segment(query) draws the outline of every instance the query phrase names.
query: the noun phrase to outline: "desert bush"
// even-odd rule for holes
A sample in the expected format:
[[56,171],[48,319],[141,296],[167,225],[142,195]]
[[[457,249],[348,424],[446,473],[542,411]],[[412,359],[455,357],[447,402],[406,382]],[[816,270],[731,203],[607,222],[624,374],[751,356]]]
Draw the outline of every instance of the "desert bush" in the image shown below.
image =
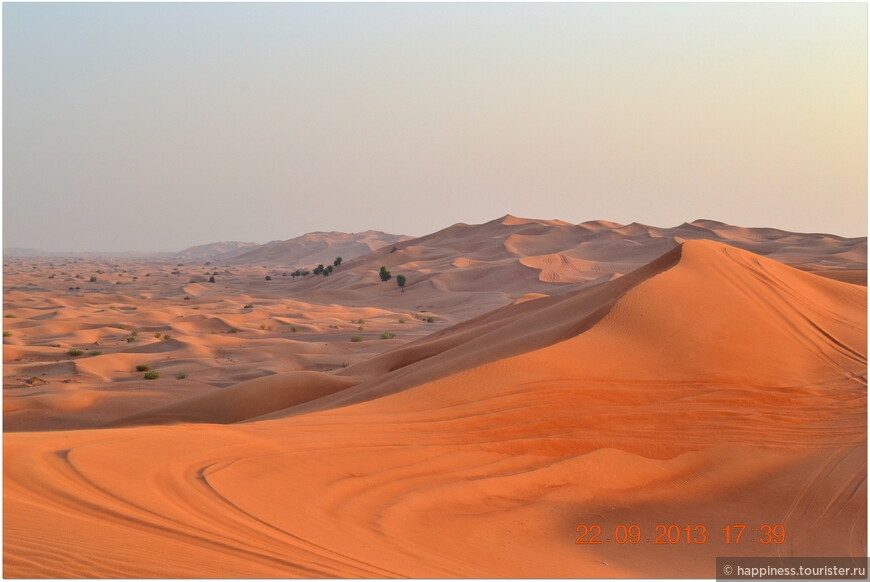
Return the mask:
[[334,266],[340,266],[343,260],[341,256],[337,257],[336,258],[333,263]]
[[132,332],[131,330],[131,336],[138,336],[139,332],[137,330],[133,330]]
[[93,275],[89,277],[89,282],[95,282],[97,281],[97,277]]
[[239,328],[235,327],[231,327],[228,333],[239,333]]
[[358,326],[358,331],[363,331],[364,327],[363,329],[363,326]]
[[382,340],[383,339],[392,339],[396,337],[395,334],[392,333],[388,331],[386,331],[380,336]]
[[170,340],[173,337],[169,334],[164,333],[163,338],[164,341]]
[[216,281],[214,276],[213,275],[208,279],[209,283],[215,283]]
[[89,352],[89,356],[96,356],[103,355],[103,352],[94,350]]
[[273,278],[269,275],[266,275],[265,278],[266,281],[271,281],[272,279]]
[[136,368],[137,371],[141,372],[145,372],[150,370],[150,367],[146,365],[137,365]]
[[357,335],[353,335],[351,338],[351,342],[362,342],[363,340],[362,336]]
[[429,317],[427,319],[426,317],[426,322],[431,323],[433,323],[435,318]]
[[70,348],[67,352],[68,355],[74,357],[81,355],[84,352],[80,349],[74,348]]
[[199,310],[200,308],[200,306],[193,306],[192,309],[195,310]]
[[4,338],[13,336],[11,335],[13,334],[9,331],[3,331],[3,336]]
[[127,343],[131,343],[135,341],[136,339],[136,337],[135,336],[131,336],[126,338]]
[[405,319],[403,318],[399,318],[398,323],[403,324],[401,323],[405,323]]
[[380,266],[379,276],[382,282],[386,282],[387,281],[391,278],[391,274],[389,270],[384,266]]
[[185,379],[189,376],[185,373],[177,373],[175,376],[176,379],[181,380]]
[[298,332],[298,328],[296,326],[292,326],[290,330],[294,333]]
[[251,303],[244,305],[243,309],[249,309],[253,308],[253,304],[249,304]]
[[162,333],[160,332],[155,332],[154,337],[159,339],[162,335]]
[[191,299],[190,296],[186,296],[185,295],[184,300],[189,300]]
[[144,374],[143,378],[147,380],[151,380],[159,378],[159,373],[156,371],[149,371]]

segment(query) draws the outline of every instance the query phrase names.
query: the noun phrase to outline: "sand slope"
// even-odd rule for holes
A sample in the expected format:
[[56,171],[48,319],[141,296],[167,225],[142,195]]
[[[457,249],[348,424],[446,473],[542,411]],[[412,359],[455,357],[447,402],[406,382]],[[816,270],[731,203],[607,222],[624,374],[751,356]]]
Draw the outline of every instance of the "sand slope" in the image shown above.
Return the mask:
[[[730,523],[783,524],[789,533],[782,546],[746,541],[738,547],[741,555],[866,555],[866,288],[808,273],[724,243],[694,240],[676,244],[637,270],[612,280],[547,296],[536,295],[373,356],[328,375],[310,373],[297,391],[286,389],[299,372],[244,383],[129,417],[124,423],[187,421],[176,425],[5,435],[5,576],[292,577],[712,577],[715,556],[729,554],[721,528]],[[639,524],[649,540],[636,544],[575,544],[579,524],[600,524],[610,538],[616,524]],[[654,544],[657,524],[705,525],[707,544]],[[500,246],[481,250],[474,260],[500,261],[511,250]],[[533,222],[533,228],[563,227]]]

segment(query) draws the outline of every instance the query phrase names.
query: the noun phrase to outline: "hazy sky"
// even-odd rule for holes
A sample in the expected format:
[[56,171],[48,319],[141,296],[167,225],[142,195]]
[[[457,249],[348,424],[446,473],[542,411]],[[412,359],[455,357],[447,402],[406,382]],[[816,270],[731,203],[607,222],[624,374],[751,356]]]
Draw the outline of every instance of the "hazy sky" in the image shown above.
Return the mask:
[[381,230],[420,236],[456,222],[482,222],[506,214],[581,222],[592,218],[670,226],[701,217],[747,226],[766,226],[858,236],[867,235],[867,4],[859,4],[49,4],[3,3],[3,244],[55,250],[173,250],[219,240],[269,241],[317,230]]

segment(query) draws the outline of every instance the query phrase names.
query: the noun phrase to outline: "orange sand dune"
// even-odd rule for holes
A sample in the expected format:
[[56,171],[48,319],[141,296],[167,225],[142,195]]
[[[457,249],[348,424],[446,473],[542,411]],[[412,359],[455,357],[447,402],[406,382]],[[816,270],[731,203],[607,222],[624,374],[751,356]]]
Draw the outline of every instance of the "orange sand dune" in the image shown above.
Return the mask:
[[[225,277],[225,301],[194,310],[173,292],[171,272],[155,274],[151,313],[181,308],[186,328],[171,315],[173,339],[130,342],[171,347],[166,353],[110,344],[111,355],[94,356],[92,368],[120,385],[149,386],[126,369],[140,356],[162,371],[177,369],[170,357],[196,345],[211,355],[185,354],[200,388],[151,406],[130,396],[104,397],[96,387],[81,391],[77,401],[54,384],[14,388],[8,403],[45,402],[43,415],[20,408],[11,415],[31,414],[36,432],[6,432],[4,447],[4,573],[10,577],[713,577],[716,555],[866,555],[866,287],[799,270],[731,244],[689,236],[738,237],[749,246],[789,239],[794,234],[767,228],[742,232],[709,220],[679,226],[672,238],[643,225],[569,224],[507,217],[479,227],[463,225],[355,260],[332,277],[285,283],[255,293],[243,280],[255,267]],[[579,240],[598,235],[602,255],[629,265],[657,248],[661,255],[606,282],[547,284],[503,244],[511,235],[544,236],[553,229],[582,229]],[[433,269],[404,293],[371,280],[370,266],[393,256],[399,267],[410,258]],[[727,545],[722,528],[732,523],[784,525],[785,543]],[[655,544],[657,525],[705,526],[706,543]],[[617,524],[637,524],[645,534],[637,545],[612,541]],[[578,525],[601,525],[603,545],[577,544]],[[820,234],[822,243],[810,262],[817,266],[833,255],[822,248],[857,245]],[[86,410],[96,410],[112,428],[75,431],[74,419],[86,424]],[[244,329],[212,334],[199,324],[219,318]],[[575,249],[562,250],[567,270],[589,262]],[[264,329],[250,324],[280,319],[314,325]],[[47,364],[86,369],[89,360],[61,359]],[[263,293],[262,303],[246,310],[240,302]],[[18,371],[32,364],[15,362],[10,380],[21,381]],[[154,384],[166,392],[190,379]],[[283,289],[299,289],[300,298],[282,299]],[[66,415],[66,425],[50,425],[52,414]],[[481,269],[479,287],[465,274]],[[399,334],[397,339],[376,339],[381,331]],[[356,314],[375,305],[370,321]],[[69,295],[70,308],[81,309],[77,295]],[[544,268],[563,259],[536,259]]]

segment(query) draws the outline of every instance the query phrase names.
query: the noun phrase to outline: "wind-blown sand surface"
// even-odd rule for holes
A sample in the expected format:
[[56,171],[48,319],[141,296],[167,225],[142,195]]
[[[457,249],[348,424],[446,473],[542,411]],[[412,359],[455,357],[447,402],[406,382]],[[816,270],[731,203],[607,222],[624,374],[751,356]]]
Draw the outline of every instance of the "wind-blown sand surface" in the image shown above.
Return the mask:
[[[4,575],[18,577],[712,577],[716,555],[866,555],[866,240],[743,229],[706,221],[719,240],[658,236],[668,244],[631,253],[645,228],[601,222],[579,225],[592,236],[625,230],[586,256],[574,238],[574,224],[507,217],[480,226],[461,225],[351,259],[331,276],[291,281],[259,265],[218,267],[217,283],[188,283],[192,270],[207,267],[128,261],[116,268],[64,259],[6,259],[5,308],[4,377]],[[706,526],[706,543],[655,544],[658,525]],[[410,277],[406,292],[377,280],[377,269],[388,260],[392,271]],[[612,534],[619,523],[643,528],[640,544],[617,544]],[[763,524],[785,525],[785,543],[762,544],[758,531]],[[580,524],[602,526],[601,544],[576,544]],[[727,546],[723,526],[747,523],[747,538]],[[144,380],[139,363],[160,372],[158,380]],[[74,346],[86,351],[79,357],[64,354]]]

